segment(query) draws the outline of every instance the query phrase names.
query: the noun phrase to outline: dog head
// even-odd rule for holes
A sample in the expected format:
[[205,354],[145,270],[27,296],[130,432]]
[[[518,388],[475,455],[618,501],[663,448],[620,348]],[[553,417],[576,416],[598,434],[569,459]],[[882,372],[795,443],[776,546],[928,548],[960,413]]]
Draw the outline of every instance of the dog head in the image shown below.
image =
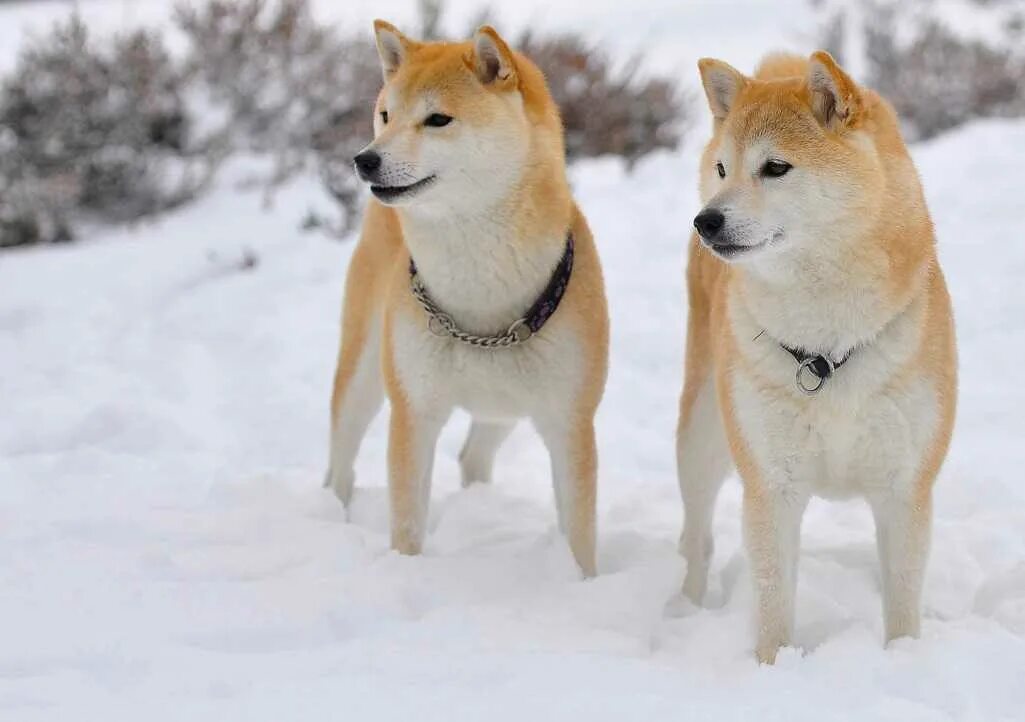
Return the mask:
[[[704,207],[693,221],[703,244],[724,261],[766,265],[804,254],[827,254],[861,235],[876,222],[887,180],[875,135],[878,124],[869,107],[877,104],[875,96],[857,86],[827,53],[819,51],[806,60],[782,55],[768,59],[752,79],[720,60],[699,60],[701,78],[714,119],[714,135],[703,155],[700,186]],[[904,149],[893,121],[898,146]]]
[[[374,117],[374,140],[354,158],[355,169],[381,203],[425,213],[455,213],[484,209],[509,192],[527,167],[532,135],[540,113],[543,126],[559,125],[558,116],[547,94],[541,74],[528,60],[513,52],[492,27],[481,27],[469,43],[422,43],[411,40],[387,22],[375,21],[376,40],[385,81],[376,103]],[[556,142],[561,144],[561,132],[555,132]]]

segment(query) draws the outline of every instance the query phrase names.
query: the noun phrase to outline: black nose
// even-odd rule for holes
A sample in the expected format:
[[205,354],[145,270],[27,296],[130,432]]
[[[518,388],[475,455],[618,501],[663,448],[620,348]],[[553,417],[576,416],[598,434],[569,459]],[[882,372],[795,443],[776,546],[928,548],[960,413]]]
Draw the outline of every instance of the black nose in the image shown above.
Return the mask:
[[705,209],[694,218],[694,226],[702,238],[709,240],[713,238],[719,233],[723,226],[725,221],[725,217],[723,213],[717,210],[711,209]]
[[359,174],[363,179],[367,180],[380,168],[382,159],[380,155],[374,151],[363,151],[354,157],[353,161]]

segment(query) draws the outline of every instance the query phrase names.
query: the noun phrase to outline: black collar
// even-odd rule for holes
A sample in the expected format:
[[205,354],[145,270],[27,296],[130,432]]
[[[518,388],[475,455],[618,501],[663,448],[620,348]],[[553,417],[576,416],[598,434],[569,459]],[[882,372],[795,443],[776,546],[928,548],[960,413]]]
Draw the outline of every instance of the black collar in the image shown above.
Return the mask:
[[507,331],[495,336],[479,336],[465,332],[458,327],[452,317],[440,309],[429,296],[418,276],[416,264],[411,256],[409,269],[412,293],[428,315],[428,327],[435,335],[452,337],[469,345],[486,348],[508,347],[521,343],[539,331],[556,311],[567,288],[571,276],[574,259],[574,240],[571,231],[567,233],[564,252],[545,289],[523,316],[513,322]]
[[[839,361],[833,361],[829,355],[811,353],[800,347],[794,348],[788,346],[782,342],[778,342],[780,347],[791,355],[799,364],[796,376],[796,383],[799,389],[805,393],[811,395],[818,393],[822,388],[828,379],[832,377],[835,371],[849,359],[854,349],[850,349]],[[803,379],[806,368],[819,381],[813,385],[806,384]]]

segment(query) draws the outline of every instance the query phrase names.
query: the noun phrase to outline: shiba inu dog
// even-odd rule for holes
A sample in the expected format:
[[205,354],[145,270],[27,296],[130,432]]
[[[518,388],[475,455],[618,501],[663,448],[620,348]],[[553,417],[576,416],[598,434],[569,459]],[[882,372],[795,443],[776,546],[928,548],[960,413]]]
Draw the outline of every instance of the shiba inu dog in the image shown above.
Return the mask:
[[801,517],[811,496],[866,498],[875,516],[886,639],[919,635],[921,590],[930,541],[932,487],[947,450],[955,416],[956,348],[950,301],[936,255],[933,230],[918,178],[890,105],[870,90],[856,84],[824,51],[810,57],[770,56],[752,78],[715,59],[698,63],[715,130],[702,158],[699,189],[704,207],[695,219],[688,264],[689,326],[678,435],[678,470],[686,517],[680,546],[687,563],[684,594],[699,603],[705,592],[712,546],[712,512],[720,485],[734,463],[744,483],[743,524],[757,602],[757,658],[770,664],[792,637]]
[[404,554],[419,554],[424,540],[435,440],[454,407],[468,410],[474,419],[460,457],[463,484],[490,481],[494,455],[518,418],[530,418],[550,452],[559,524],[584,575],[595,574],[596,453],[593,418],[603,393],[607,369],[608,320],[599,260],[587,223],[572,199],[567,181],[561,119],[541,73],[529,59],[512,51],[491,27],[481,27],[469,43],[420,43],[407,38],[386,21],[373,24],[385,82],[374,109],[374,140],[354,158],[356,169],[373,193],[347,274],[341,342],[331,407],[330,466],[326,482],[346,505],[353,490],[353,462],[365,430],[387,393],[391,407],[388,465],[392,547]]

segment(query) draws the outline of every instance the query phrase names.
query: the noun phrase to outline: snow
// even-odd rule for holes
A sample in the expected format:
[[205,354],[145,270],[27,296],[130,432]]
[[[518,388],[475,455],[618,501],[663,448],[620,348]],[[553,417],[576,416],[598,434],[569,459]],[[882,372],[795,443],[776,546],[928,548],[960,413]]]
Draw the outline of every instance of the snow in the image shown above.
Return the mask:
[[332,494],[319,487],[326,459],[327,413],[344,274],[353,245],[297,230],[306,209],[331,207],[313,179],[292,183],[264,210],[261,195],[234,188],[251,167],[237,162],[211,196],[159,221],[121,230],[97,230],[82,243],[0,254],[0,720],[447,720],[815,720],[1025,720],[1025,443],[1025,388],[1015,376],[1025,344],[1025,251],[1021,205],[1025,122],[978,123],[916,148],[957,313],[962,378],[958,428],[937,489],[933,552],[926,584],[923,636],[884,648],[872,519],[862,503],[813,503],[805,519],[796,643],[772,668],[758,666],[752,657],[751,596],[740,536],[738,483],[729,483],[719,504],[709,609],[674,603],[684,567],[675,547],[682,519],[672,450],[685,321],[683,270],[688,229],[697,207],[695,156],[706,126],[692,131],[690,147],[644,161],[629,175],[616,160],[590,161],[573,168],[574,189],[598,239],[607,281],[613,328],[610,380],[600,415],[599,578],[582,582],[556,527],[546,453],[531,429],[521,426],[500,452],[494,486],[460,490],[456,458],[468,420],[457,415],[440,441],[426,554],[406,559],[388,551],[384,462],[385,414],[375,422],[357,466],[358,488],[348,520]]

